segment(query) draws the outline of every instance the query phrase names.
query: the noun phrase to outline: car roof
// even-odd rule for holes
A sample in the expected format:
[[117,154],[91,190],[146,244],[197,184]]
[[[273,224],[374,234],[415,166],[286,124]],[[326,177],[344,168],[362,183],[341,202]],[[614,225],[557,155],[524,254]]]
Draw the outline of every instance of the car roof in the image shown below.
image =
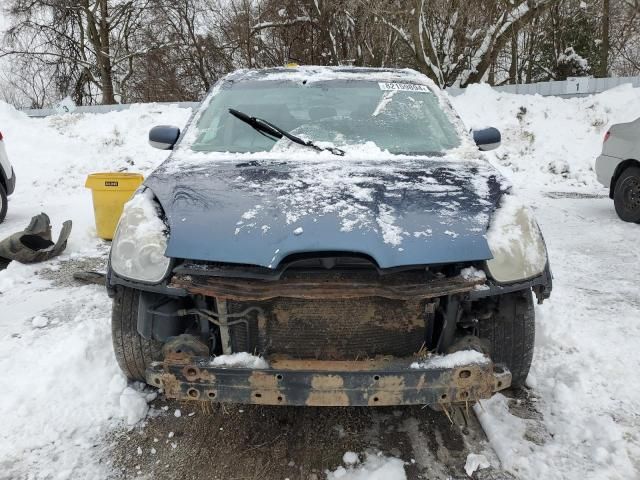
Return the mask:
[[275,80],[325,81],[350,79],[351,80],[365,80],[383,82],[404,82],[424,84],[435,90],[439,89],[426,75],[411,69],[361,67],[345,66],[294,66],[292,67],[281,67],[258,69],[243,69],[233,72],[225,77],[225,81],[233,82],[248,81]]

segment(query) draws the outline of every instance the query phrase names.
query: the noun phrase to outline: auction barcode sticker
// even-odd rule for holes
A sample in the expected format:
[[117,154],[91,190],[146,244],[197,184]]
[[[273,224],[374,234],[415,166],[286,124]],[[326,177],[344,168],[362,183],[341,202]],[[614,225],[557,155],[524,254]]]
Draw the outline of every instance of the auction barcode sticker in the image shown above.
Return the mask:
[[380,89],[387,91],[400,91],[423,92],[431,92],[427,86],[418,84],[398,83],[379,82]]

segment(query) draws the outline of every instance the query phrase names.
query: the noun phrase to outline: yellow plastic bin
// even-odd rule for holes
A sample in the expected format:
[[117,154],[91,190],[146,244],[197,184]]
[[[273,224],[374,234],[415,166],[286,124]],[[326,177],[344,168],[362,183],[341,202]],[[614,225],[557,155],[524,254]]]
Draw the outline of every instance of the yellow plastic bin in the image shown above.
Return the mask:
[[85,186],[92,190],[94,211],[97,234],[100,238],[107,240],[111,240],[115,233],[116,227],[123,210],[124,205],[132,196],[135,191],[142,183],[144,178],[141,174],[131,173],[112,173],[107,172],[90,174],[87,178]]

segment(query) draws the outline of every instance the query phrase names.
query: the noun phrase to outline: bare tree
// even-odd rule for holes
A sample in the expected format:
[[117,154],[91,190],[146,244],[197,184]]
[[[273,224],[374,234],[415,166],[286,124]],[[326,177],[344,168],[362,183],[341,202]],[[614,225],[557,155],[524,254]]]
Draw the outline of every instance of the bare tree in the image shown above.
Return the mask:
[[528,23],[544,9],[561,0],[522,0],[518,2],[509,2],[483,1],[471,3],[457,0],[414,0],[409,8],[401,8],[402,2],[385,3],[377,12],[389,28],[393,30],[413,54],[416,67],[428,75],[440,86],[458,84],[463,85],[483,80],[496,61],[499,53],[514,37],[514,33],[519,27]]
[[70,93],[77,103],[133,101],[189,100],[200,98],[219,77],[236,68],[276,67],[292,61],[304,64],[412,67],[426,74],[442,87],[486,81],[493,84],[529,82],[595,73],[599,75],[631,75],[640,73],[640,0],[419,0],[8,0],[11,25],[0,56],[12,56],[12,64],[25,67],[6,73],[4,83],[13,85],[11,91],[26,104],[40,105]]
[[73,75],[76,84],[72,94],[79,100],[93,89],[97,89],[103,104],[116,103],[116,87],[131,74],[134,58],[158,47],[156,43],[141,45],[135,41],[143,23],[149,0],[12,0],[9,11],[15,21],[7,34],[8,47],[2,49],[0,56],[25,56],[39,61],[44,65],[67,65],[65,70]]
[[600,67],[598,73],[599,77],[607,77],[609,72],[609,64],[610,40],[609,32],[610,26],[610,0],[602,0],[602,21],[601,36]]

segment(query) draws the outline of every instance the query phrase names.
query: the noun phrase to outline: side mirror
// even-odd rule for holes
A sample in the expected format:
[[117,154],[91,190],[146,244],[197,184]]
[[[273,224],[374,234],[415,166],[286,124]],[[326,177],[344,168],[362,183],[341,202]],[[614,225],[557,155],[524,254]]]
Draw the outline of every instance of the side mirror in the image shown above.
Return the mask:
[[164,150],[172,150],[180,135],[180,129],[174,126],[160,125],[152,128],[149,133],[149,143],[152,147]]
[[487,151],[495,149],[499,147],[501,143],[501,135],[499,130],[493,127],[489,127],[484,129],[472,131],[474,141],[478,147],[482,151]]

